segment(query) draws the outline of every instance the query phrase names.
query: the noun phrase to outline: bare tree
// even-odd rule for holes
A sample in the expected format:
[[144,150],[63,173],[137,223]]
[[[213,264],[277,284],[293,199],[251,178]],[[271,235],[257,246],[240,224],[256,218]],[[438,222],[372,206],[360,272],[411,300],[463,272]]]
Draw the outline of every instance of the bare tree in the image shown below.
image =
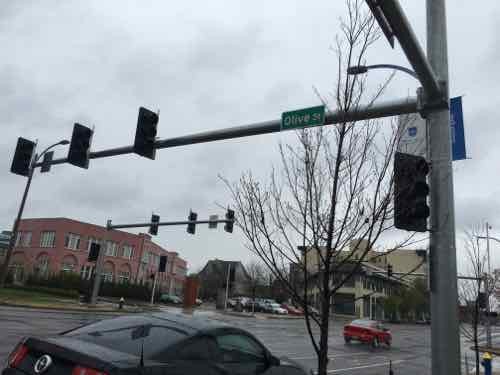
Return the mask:
[[[319,375],[325,375],[327,370],[329,323],[335,293],[354,275],[360,271],[361,265],[379,238],[392,227],[393,209],[393,184],[392,161],[399,137],[396,124],[370,120],[358,122],[345,121],[333,127],[322,127],[297,131],[295,142],[280,145],[281,168],[272,170],[269,183],[261,183],[250,172],[244,173],[238,182],[225,181],[232,194],[236,210],[236,221],[248,241],[247,245],[263,262],[277,279],[286,285],[295,300],[304,310],[307,329],[318,358],[317,370]],[[334,91],[327,97],[319,96],[325,105],[346,112],[355,110],[362,101],[372,104],[382,95],[391,77],[385,81],[371,94],[367,92],[365,78],[346,75],[347,67],[363,64],[366,51],[379,37],[374,21],[361,0],[347,0],[348,18],[341,22],[341,34],[336,38],[337,78]],[[310,307],[312,293],[319,297],[320,314],[312,315]],[[312,325],[318,325],[320,333],[319,338],[313,332]],[[302,282],[296,283],[298,272]]]
[[249,282],[249,288],[252,300],[252,314],[255,310],[255,300],[259,287],[266,285],[268,278],[268,271],[263,263],[256,260],[252,260],[245,266],[249,279],[248,284]]
[[475,226],[465,232],[464,245],[467,261],[466,277],[472,278],[460,280],[458,289],[459,295],[459,303],[461,306],[461,317],[460,328],[462,335],[472,341],[475,353],[475,365],[476,375],[480,374],[479,336],[485,333],[485,329],[481,325],[481,310],[484,309],[486,303],[490,301],[493,294],[496,282],[496,277],[487,273],[487,254],[485,250],[480,248],[477,236],[481,235],[480,231],[481,226]]

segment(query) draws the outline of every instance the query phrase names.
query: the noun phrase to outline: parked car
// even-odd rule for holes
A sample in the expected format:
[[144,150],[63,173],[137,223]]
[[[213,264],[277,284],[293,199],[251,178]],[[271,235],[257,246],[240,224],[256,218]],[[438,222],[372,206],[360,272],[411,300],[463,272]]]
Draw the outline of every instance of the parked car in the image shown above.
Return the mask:
[[189,375],[196,374],[216,375],[235,374],[256,374],[269,375],[273,374],[305,375],[309,373],[299,364],[289,359],[279,359],[251,334],[239,328],[216,321],[189,316],[162,312],[142,315],[127,315],[101,321],[87,325],[46,338],[29,337],[20,341],[8,357],[5,368],[1,375],[50,374],[95,375],[148,374]]
[[280,306],[278,303],[267,303],[266,306],[266,312],[268,312],[274,314],[283,315],[287,315],[288,313],[288,311]]
[[353,339],[364,343],[368,343],[372,345],[372,347],[377,348],[380,344],[384,344],[390,347],[392,340],[392,335],[388,328],[384,327],[381,323],[374,320],[364,319],[358,319],[353,321],[349,324],[344,326],[343,334],[345,342],[350,343]]
[[168,304],[182,304],[182,300],[181,298],[174,295],[164,294],[163,293],[160,297],[160,302]]
[[318,317],[320,314],[318,310],[312,306],[309,305],[307,309],[308,313],[314,316]]
[[293,315],[303,315],[303,310],[291,304],[285,303],[280,306],[286,310],[287,310],[288,314]]

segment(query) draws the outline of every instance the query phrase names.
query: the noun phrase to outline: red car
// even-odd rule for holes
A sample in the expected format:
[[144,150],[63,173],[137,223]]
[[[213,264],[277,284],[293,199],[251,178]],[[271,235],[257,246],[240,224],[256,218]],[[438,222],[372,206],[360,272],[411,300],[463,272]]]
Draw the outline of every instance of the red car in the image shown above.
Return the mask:
[[285,303],[280,306],[284,309],[287,310],[288,314],[291,315],[303,315],[303,310],[290,304]]
[[382,344],[390,346],[392,341],[392,336],[388,328],[384,327],[381,323],[373,320],[363,319],[353,320],[350,324],[344,326],[344,331],[343,333],[345,342],[349,343],[353,340],[355,340],[371,344],[375,348]]

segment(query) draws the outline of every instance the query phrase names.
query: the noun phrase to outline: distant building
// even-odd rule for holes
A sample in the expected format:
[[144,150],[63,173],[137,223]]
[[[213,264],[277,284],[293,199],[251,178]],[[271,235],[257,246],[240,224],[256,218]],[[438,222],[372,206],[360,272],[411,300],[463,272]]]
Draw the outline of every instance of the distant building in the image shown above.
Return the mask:
[[[101,243],[101,251],[105,252],[102,277],[107,281],[116,282],[151,283],[150,275],[158,270],[160,255],[167,255],[167,272],[158,274],[158,279],[160,290],[165,293],[181,295],[187,270],[187,262],[178,256],[177,252],[166,250],[152,241],[150,236],[144,233],[136,234],[115,230],[108,230],[104,227],[66,218],[38,218],[36,219],[24,219],[20,222],[20,226],[9,268],[14,280],[22,282],[29,275],[34,274],[42,277],[63,272],[70,272],[79,273],[82,278],[89,279],[95,264],[87,261],[88,252],[92,243]],[[5,253],[0,250],[0,263],[4,260]],[[0,243],[6,242],[0,239]]]
[[9,231],[2,231],[0,234],[0,257],[1,257],[5,256],[5,253],[8,248],[10,239],[11,237],[11,232]]
[[[426,263],[425,250],[406,250],[400,249],[383,252],[379,252],[367,248],[369,243],[365,240],[354,240],[349,244],[349,248],[342,252],[337,261],[345,260],[344,265],[339,265],[337,270],[339,279],[343,279],[354,270],[359,260],[364,256],[364,260],[356,270],[351,278],[336,292],[331,301],[334,313],[379,319],[384,319],[383,300],[397,291],[401,287],[409,286],[416,277],[426,277]],[[324,248],[319,251],[309,248],[302,248],[302,265],[298,264],[291,265],[290,269],[292,284],[301,285],[304,279],[304,264],[307,271],[309,283],[308,294],[312,304],[319,308],[320,297],[315,278],[319,277],[318,262],[321,262],[320,253],[324,254]],[[389,276],[387,270],[390,263],[393,267],[393,276]],[[401,275],[398,273],[407,273],[413,270],[419,275]],[[348,255],[352,257],[347,260]]]
[[210,260],[198,274],[200,281],[200,291],[199,296],[203,299],[215,299],[217,296],[218,290],[225,288],[226,282],[229,275],[230,280],[230,288],[229,292],[230,296],[239,296],[248,294],[249,277],[243,265],[240,261],[227,261],[216,259],[214,260]]

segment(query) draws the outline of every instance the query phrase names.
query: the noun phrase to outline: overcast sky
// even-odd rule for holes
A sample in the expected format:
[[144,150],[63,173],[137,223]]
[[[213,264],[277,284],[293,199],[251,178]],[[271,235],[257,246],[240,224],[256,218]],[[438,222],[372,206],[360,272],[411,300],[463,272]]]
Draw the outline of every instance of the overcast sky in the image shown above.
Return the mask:
[[[344,2],[335,0],[239,1],[55,1],[3,1],[0,15],[0,43],[3,52],[0,61],[0,106],[2,135],[0,139],[0,188],[3,204],[0,217],[0,228],[11,229],[26,179],[8,172],[18,136],[39,141],[41,148],[70,136],[74,122],[95,126],[93,151],[132,144],[139,106],[161,111],[158,136],[165,138],[278,118],[283,111],[319,104],[311,86],[326,94],[335,80],[335,58],[330,48],[339,29],[338,19],[345,14]],[[218,174],[233,180],[249,169],[261,177],[267,175],[272,164],[278,162],[277,143],[287,136],[278,134],[161,150],[154,161],[131,155],[92,160],[88,171],[69,165],[54,166],[49,174],[35,175],[24,217],[47,217],[62,216],[99,224],[111,218],[116,223],[145,221],[154,210],[164,220],[185,219],[191,207],[203,219],[214,213],[225,214],[215,203],[229,204],[229,195]],[[482,0],[480,4],[463,0],[448,0],[448,25],[451,96],[463,95],[467,153],[471,159],[454,163],[457,234],[471,224],[491,221],[493,235],[500,237],[500,176],[498,172],[500,128],[498,119],[500,104],[499,86],[500,36],[496,29],[500,18],[500,2],[492,0]],[[168,249],[178,251],[194,271],[211,258],[248,260],[251,256],[244,247],[242,235],[198,226],[196,236],[188,235],[184,227],[162,228],[156,241]],[[425,1],[401,0],[401,4],[425,48]],[[369,55],[369,63],[394,63],[408,66],[398,46],[392,51],[385,40],[380,40]],[[394,99],[414,94],[418,83],[398,73],[384,99]],[[494,253],[494,266],[500,267],[500,245],[493,245]],[[59,148],[55,157],[65,157],[67,149]]]

